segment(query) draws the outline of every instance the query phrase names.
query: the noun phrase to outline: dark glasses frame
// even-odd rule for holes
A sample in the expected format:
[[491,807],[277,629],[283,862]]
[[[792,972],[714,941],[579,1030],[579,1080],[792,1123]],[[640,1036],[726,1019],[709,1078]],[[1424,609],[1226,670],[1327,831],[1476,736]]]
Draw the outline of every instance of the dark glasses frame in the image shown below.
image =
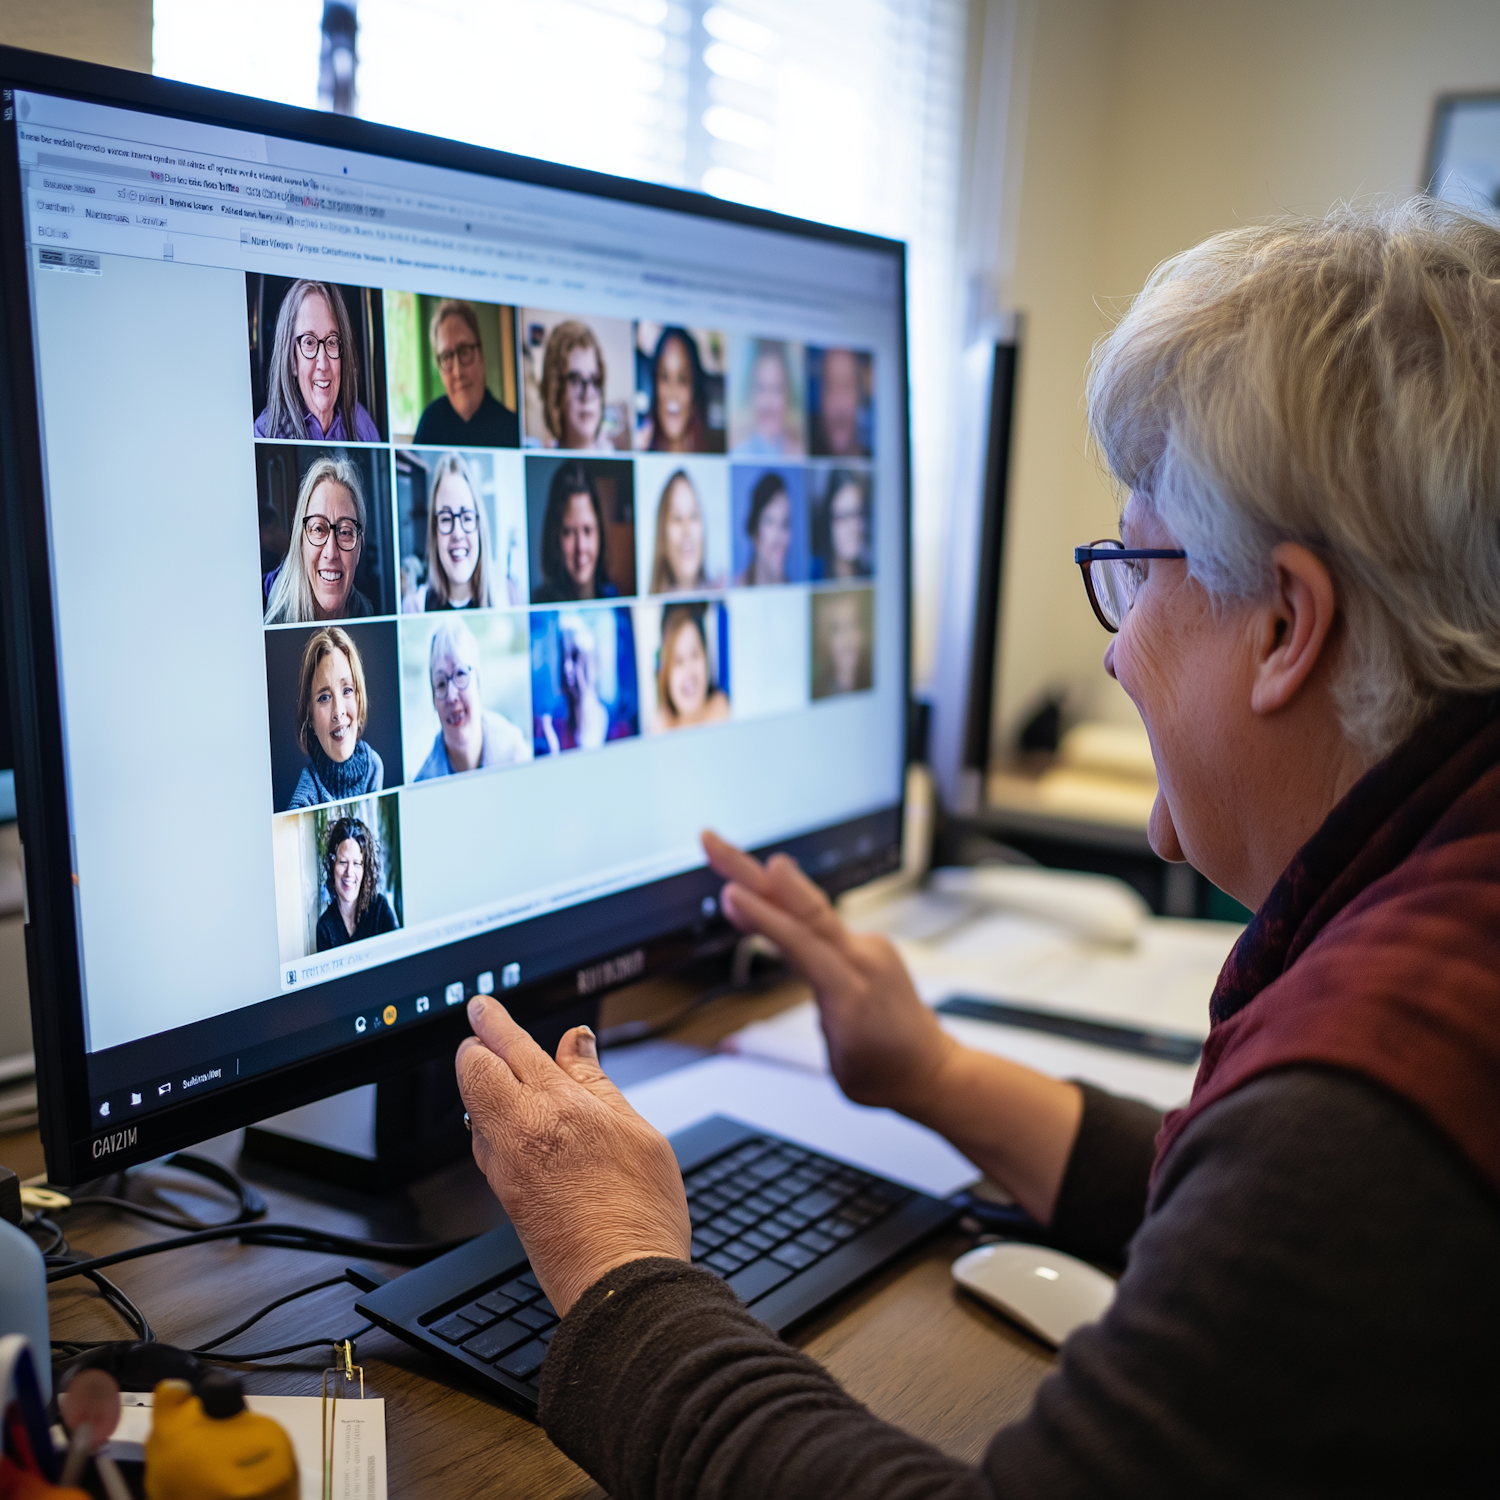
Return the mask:
[[1157,559],[1186,559],[1188,555],[1184,549],[1127,549],[1122,543],[1103,538],[1085,546],[1074,547],[1074,560],[1080,567],[1086,592],[1095,617],[1108,632],[1117,634],[1120,622],[1112,622],[1101,604],[1096,591],[1091,569],[1092,563]]

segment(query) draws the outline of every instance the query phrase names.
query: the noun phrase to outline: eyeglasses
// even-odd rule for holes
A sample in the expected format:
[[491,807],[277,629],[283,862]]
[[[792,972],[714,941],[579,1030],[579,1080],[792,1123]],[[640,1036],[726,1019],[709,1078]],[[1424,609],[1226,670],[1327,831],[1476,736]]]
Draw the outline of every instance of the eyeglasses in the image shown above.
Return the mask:
[[335,537],[338,548],[346,552],[353,551],[359,543],[362,528],[357,520],[342,519],[335,523],[320,515],[313,514],[305,517],[303,522],[304,534],[308,542],[318,548],[324,547],[331,535]]
[[1144,580],[1145,573],[1139,564],[1142,559],[1185,559],[1188,554],[1181,549],[1126,549],[1120,541],[1104,539],[1074,549],[1074,561],[1080,565],[1088,598],[1097,619],[1111,634],[1118,631]]
[[571,371],[566,374],[565,381],[571,393],[575,396],[580,396],[591,390],[596,393],[602,393],[604,381],[599,374],[585,375],[575,371]]
[[463,507],[456,512],[445,507],[436,511],[436,522],[439,533],[446,536],[453,533],[456,521],[463,534],[471,534],[477,529],[477,512],[471,508]]
[[332,333],[321,339],[309,332],[296,337],[296,345],[303,357],[310,361],[316,360],[320,350],[325,350],[330,360],[337,361],[341,358],[341,341],[338,333]]
[[436,355],[436,362],[441,372],[445,374],[450,372],[456,361],[460,366],[467,367],[481,354],[481,346],[477,343],[470,341]]
[[471,669],[461,668],[450,675],[438,674],[432,680],[433,698],[439,700],[446,699],[450,686],[460,694],[468,689],[471,679]]

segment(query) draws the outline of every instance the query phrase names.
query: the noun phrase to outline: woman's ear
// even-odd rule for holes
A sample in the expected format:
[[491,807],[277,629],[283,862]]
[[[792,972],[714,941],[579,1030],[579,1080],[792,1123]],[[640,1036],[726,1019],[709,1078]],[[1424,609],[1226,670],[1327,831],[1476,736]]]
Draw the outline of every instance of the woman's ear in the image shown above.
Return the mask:
[[1331,648],[1330,639],[1338,614],[1333,582],[1325,564],[1309,549],[1297,543],[1281,543],[1271,553],[1275,576],[1273,596],[1261,609],[1256,635],[1251,707],[1255,713],[1271,714],[1291,703]]

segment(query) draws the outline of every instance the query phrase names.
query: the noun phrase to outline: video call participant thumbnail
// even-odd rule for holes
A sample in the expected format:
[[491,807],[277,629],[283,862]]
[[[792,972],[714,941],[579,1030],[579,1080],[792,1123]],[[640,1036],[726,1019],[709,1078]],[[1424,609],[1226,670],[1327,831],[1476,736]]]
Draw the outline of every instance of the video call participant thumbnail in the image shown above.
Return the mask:
[[[726,523],[722,487],[725,476],[721,465],[709,470],[696,477],[684,466],[673,467],[662,486],[656,508],[648,591],[655,594],[723,588],[725,579],[722,567],[710,568],[709,560],[711,532],[703,490],[706,483],[718,490],[717,525],[722,528]],[[647,460],[643,460],[639,478],[645,483]],[[715,546],[723,546],[721,534],[714,537]]]
[[333,625],[310,634],[303,652],[298,691],[298,741],[307,759],[288,805],[291,810],[382,791],[385,767],[379,754],[362,739],[367,715],[365,676],[359,650],[345,630]]
[[[321,441],[382,442],[381,426],[361,398],[362,393],[375,400],[372,373],[361,370],[358,338],[342,289],[335,284],[305,279],[294,281],[248,274],[253,388],[263,390],[263,403],[253,425],[256,437]],[[359,299],[362,315],[378,320],[379,294],[352,287],[348,289]],[[274,333],[267,351],[262,341],[274,315]],[[379,329],[372,329],[371,348],[380,349]]]
[[[284,557],[262,580],[265,625],[332,621],[364,617],[374,613],[373,601],[356,586],[367,540],[367,511],[361,467],[346,455],[324,452],[315,457],[301,477]],[[269,497],[262,501],[262,535],[264,543],[268,513],[274,521],[275,508]],[[261,479],[274,479],[274,466],[269,461],[258,469]],[[292,455],[299,459],[306,449]]]
[[629,461],[530,458],[526,465],[527,506],[532,548],[531,601],[536,605],[612,598],[635,593],[635,538],[633,504],[633,470]]
[[517,413],[499,400],[488,387],[486,371],[486,355],[478,311],[469,301],[445,298],[433,310],[428,332],[431,356],[442,382],[443,394],[434,398],[421,414],[413,440],[416,444],[448,447],[469,446],[519,447],[520,429]]
[[771,458],[796,457],[806,454],[804,426],[804,378],[805,352],[802,344],[772,339],[731,339],[731,382],[730,453]]
[[632,325],[624,320],[524,309],[521,314],[525,379],[525,441],[526,446],[601,454],[630,450],[634,392]]
[[414,779],[420,781],[478,770],[515,764],[532,759],[532,745],[520,729],[502,714],[483,706],[481,650],[473,632],[463,618],[448,618],[436,625],[429,648],[428,671],[432,702],[441,725],[431,748]]
[[809,348],[807,352],[810,435],[810,451],[814,456],[867,457],[873,452],[873,359],[870,354],[843,348]]
[[389,899],[382,891],[382,850],[379,838],[361,818],[343,815],[329,825],[324,837],[321,864],[326,902],[316,926],[316,951],[321,952],[397,930],[400,924]]
[[735,468],[731,475],[734,524],[735,582],[738,587],[766,586],[805,581],[808,571],[804,475],[800,469],[782,468],[761,470]]
[[340,801],[388,789],[402,781],[399,665],[395,622],[373,622],[264,632],[273,808],[279,812]]
[[635,673],[635,651],[630,609],[620,607],[531,613],[534,724],[533,739],[536,756],[603,747],[608,742],[639,734],[639,702]]
[[724,335],[709,331],[643,323],[637,324],[637,405],[641,415],[637,425],[635,446],[638,450],[675,453],[724,453],[726,446],[724,388]]
[[873,590],[868,588],[813,592],[811,596],[813,654],[811,696],[816,699],[870,689],[873,682]]
[[498,590],[491,582],[498,563],[493,554],[488,514],[469,465],[461,455],[447,452],[428,468],[419,455],[410,456],[425,472],[427,521],[425,580],[403,594],[403,613],[481,608],[520,603],[503,576],[498,580]]
[[813,506],[813,554],[811,576],[815,581],[871,577],[873,573],[873,511],[871,503],[871,477],[866,471],[836,468],[821,475],[821,493]]
[[[731,705],[715,663],[727,665],[727,610],[704,603],[682,603],[663,607],[655,677],[656,714],[652,729],[661,733],[725,720],[730,717]],[[710,617],[714,641],[710,642]]]

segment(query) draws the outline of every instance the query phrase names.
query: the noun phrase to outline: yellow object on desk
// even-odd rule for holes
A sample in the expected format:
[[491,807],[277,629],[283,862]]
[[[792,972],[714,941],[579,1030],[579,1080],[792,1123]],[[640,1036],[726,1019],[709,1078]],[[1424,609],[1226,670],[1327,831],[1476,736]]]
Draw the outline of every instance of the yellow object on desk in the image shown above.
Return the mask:
[[161,1381],[154,1390],[152,1431],[145,1444],[145,1491],[147,1500],[298,1500],[298,1472],[291,1441],[275,1420],[247,1409],[237,1384],[230,1381],[238,1406],[226,1400],[222,1415],[215,1411],[215,1396],[208,1395],[210,1411],[183,1381]]

